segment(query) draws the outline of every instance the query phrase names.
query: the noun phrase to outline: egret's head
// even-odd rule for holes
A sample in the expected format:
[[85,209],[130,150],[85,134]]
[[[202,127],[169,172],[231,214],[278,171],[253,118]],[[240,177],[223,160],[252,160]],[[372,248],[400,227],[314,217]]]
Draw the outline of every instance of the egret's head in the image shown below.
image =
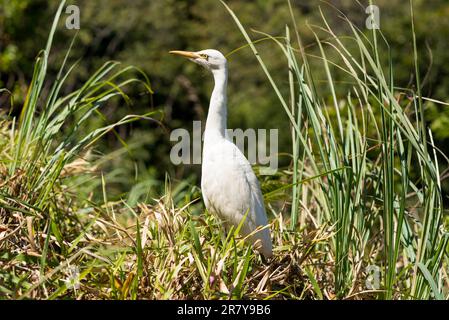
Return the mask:
[[185,57],[194,62],[202,66],[211,71],[225,69],[227,65],[227,61],[223,54],[217,50],[211,49],[208,49],[196,52],[182,51],[170,51],[171,54],[173,54]]

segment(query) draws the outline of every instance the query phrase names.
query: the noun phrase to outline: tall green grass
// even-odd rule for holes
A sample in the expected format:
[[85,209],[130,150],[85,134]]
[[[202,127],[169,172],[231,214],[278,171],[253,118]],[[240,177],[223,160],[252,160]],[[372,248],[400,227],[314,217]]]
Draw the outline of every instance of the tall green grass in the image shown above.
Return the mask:
[[[316,39],[315,54],[308,53],[303,45],[290,2],[291,22],[282,37],[258,33],[278,46],[285,63],[285,82],[276,82],[260,52],[234,12],[223,2],[254,54],[279,100],[279,108],[291,125],[291,167],[280,171],[278,182],[264,186],[267,209],[272,217],[270,225],[273,237],[274,259],[267,265],[238,236],[238,227],[225,234],[218,218],[205,212],[199,200],[200,190],[188,180],[175,184],[167,177],[163,197],[141,201],[154,181],[149,178],[138,183],[120,200],[112,200],[107,186],[121,168],[101,174],[94,169],[139,145],[124,145],[123,149],[93,159],[87,156],[96,141],[119,125],[155,115],[127,116],[115,123],[88,132],[88,119],[93,116],[103,117],[102,111],[110,99],[119,98],[128,103],[127,87],[137,84],[152,94],[148,77],[136,67],[121,68],[117,62],[107,62],[74,92],[63,94],[65,81],[76,69],[77,63],[68,66],[71,45],[55,79],[49,78],[48,65],[52,42],[66,1],[61,1],[51,29],[46,47],[37,58],[32,80],[19,119],[4,116],[0,121],[0,298],[73,299],[335,299],[448,299],[448,234],[444,225],[438,150],[425,123],[425,98],[421,93],[419,58],[414,31],[412,3],[410,32],[414,45],[416,90],[396,88],[390,45],[379,30],[360,30],[340,12],[351,34],[349,38],[336,34],[322,12],[322,26],[310,26]],[[381,269],[379,288],[367,288],[368,269],[374,265]],[[78,267],[78,287],[72,287],[66,280],[68,267]],[[313,73],[318,64],[325,71],[327,91],[320,86]],[[343,74],[351,84],[344,96],[337,80]],[[274,201],[289,201],[290,207],[278,209]]]
[[[143,115],[129,115],[114,123],[88,131],[87,123],[91,116],[103,117],[101,109],[107,107],[107,102],[116,97],[123,99],[126,104],[130,100],[124,90],[130,86],[138,85],[151,95],[152,91],[149,80],[145,74],[135,67],[121,67],[119,62],[107,62],[77,89],[64,96],[64,81],[75,71],[79,61],[67,67],[74,38],[55,78],[48,77],[48,65],[53,41],[66,1],[61,1],[53,22],[45,49],[37,56],[32,78],[24,104],[21,109],[20,117],[1,121],[2,128],[0,158],[0,223],[4,226],[14,226],[15,230],[7,229],[8,233],[1,240],[1,260],[13,262],[23,260],[30,264],[32,271],[35,265],[39,266],[39,283],[45,291],[46,273],[48,267],[54,268],[49,274],[55,273],[77,258],[86,259],[85,248],[78,248],[84,238],[100,217],[98,212],[84,226],[85,216],[76,211],[83,209],[102,212],[101,204],[91,204],[90,209],[84,207],[79,199],[81,192],[70,190],[64,177],[84,174],[89,164],[83,159],[96,141],[109,132],[114,132],[114,128],[140,119],[149,119],[154,112]],[[23,289],[33,287],[26,277],[22,278],[16,273],[7,273],[0,276],[0,291],[18,297],[22,295],[27,296]],[[30,243],[22,248],[20,242],[23,237],[28,238]],[[5,287],[5,283],[16,285],[14,295],[10,288]],[[90,201],[83,200],[85,206]],[[55,263],[61,265],[55,269]]]
[[[48,64],[52,42],[66,1],[61,1],[52,26],[46,47],[37,57],[33,75],[19,119],[1,115],[0,128],[0,298],[27,299],[82,299],[115,299],[224,298],[234,299],[246,297],[263,298],[276,294],[277,290],[267,291],[268,268],[259,264],[253,252],[237,235],[240,227],[226,235],[215,216],[200,217],[201,208],[195,203],[198,199],[198,188],[192,187],[188,180],[173,187],[167,178],[165,196],[148,204],[140,202],[152,180],[146,180],[135,186],[120,201],[111,201],[107,190],[112,173],[99,174],[96,168],[116,157],[123,151],[119,150],[97,158],[88,156],[95,142],[116,127],[139,119],[149,119],[156,111],[141,116],[129,115],[117,122],[88,132],[86,124],[91,116],[103,117],[102,110],[110,99],[121,98],[125,103],[130,101],[124,90],[131,85],[140,85],[151,95],[150,82],[144,73],[133,67],[121,68],[118,62],[107,62],[76,90],[66,95],[62,94],[65,80],[76,70],[77,63],[67,68],[72,43],[54,81],[48,74]],[[278,276],[285,272],[283,267],[271,273]],[[289,284],[296,293],[297,282]],[[74,268],[76,276],[71,278],[70,268]],[[129,150],[136,146],[125,145],[123,149]]]
[[[269,80],[292,127],[292,154],[293,160],[290,229],[298,231],[298,222],[333,225],[333,233],[325,261],[332,262],[336,297],[344,298],[359,290],[368,275],[363,273],[370,264],[382,266],[380,293],[382,298],[442,299],[448,295],[443,290],[443,260],[447,252],[448,234],[442,223],[443,208],[437,151],[433,143],[431,131],[426,127],[424,107],[419,74],[419,59],[414,28],[413,6],[411,1],[411,35],[414,45],[416,92],[411,89],[412,97],[410,102],[400,98],[410,93],[396,87],[394,83],[394,67],[391,56],[391,48],[379,29],[368,33],[357,28],[342,12],[338,12],[351,32],[350,45],[335,33],[322,11],[323,27],[311,26],[320,55],[316,57],[305,52],[291,9],[295,40],[291,39],[290,27],[286,27],[284,40],[259,32],[273,41],[281,49],[287,70],[288,91],[275,81],[249,34],[229,6],[222,2],[234,20]],[[318,91],[309,61],[310,57],[318,59],[325,71],[327,84],[331,97],[330,101]],[[344,74],[353,83],[346,96],[338,97],[334,75],[337,71]],[[382,66],[380,55],[388,55],[388,65]],[[408,219],[413,212],[419,212],[420,220]],[[328,60],[329,51],[338,56],[338,61]],[[304,177],[321,177],[325,177],[304,183]],[[412,179],[413,173],[419,173],[418,179]],[[289,92],[288,98],[281,92]],[[380,234],[383,241],[377,241]]]
[[[26,187],[30,192],[30,202],[33,206],[42,210],[49,202],[49,197],[55,181],[67,164],[80,156],[97,140],[116,126],[125,124],[150,115],[138,116],[129,115],[115,123],[95,130],[91,132],[85,132],[83,125],[90,117],[101,114],[100,108],[106,105],[109,100],[117,96],[122,97],[126,103],[129,99],[123,90],[126,86],[136,83],[142,84],[150,93],[152,92],[149,81],[145,74],[134,67],[120,68],[119,62],[107,62],[99,69],[78,89],[65,96],[61,96],[64,82],[76,68],[77,62],[68,68],[66,65],[73,42],[68,50],[65,58],[56,77],[51,85],[51,89],[43,97],[43,87],[46,80],[48,63],[53,39],[65,1],[61,1],[51,29],[46,47],[37,57],[32,80],[18,122],[14,124],[15,136],[11,142],[9,152],[14,155],[8,166],[10,175],[14,175],[19,169],[26,177]],[[131,76],[137,71],[143,80]],[[64,135],[62,130],[69,126],[68,133]]]

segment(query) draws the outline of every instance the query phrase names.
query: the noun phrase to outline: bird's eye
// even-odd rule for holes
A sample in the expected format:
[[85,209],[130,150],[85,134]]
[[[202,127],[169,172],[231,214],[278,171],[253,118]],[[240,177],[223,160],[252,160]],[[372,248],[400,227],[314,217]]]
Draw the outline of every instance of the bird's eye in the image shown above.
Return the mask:
[[200,57],[206,60],[206,62],[209,58],[210,57],[206,54],[200,54]]

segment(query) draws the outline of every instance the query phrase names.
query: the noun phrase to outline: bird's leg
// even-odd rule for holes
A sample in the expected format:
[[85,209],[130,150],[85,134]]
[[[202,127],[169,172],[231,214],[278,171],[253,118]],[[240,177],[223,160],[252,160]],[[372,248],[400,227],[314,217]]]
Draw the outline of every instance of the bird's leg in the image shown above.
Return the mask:
[[225,232],[222,235],[222,239],[223,243],[225,243],[229,233],[230,229],[229,224],[225,222],[223,222],[223,227]]
[[253,250],[256,250],[254,251],[259,252],[262,262],[265,265],[270,265],[270,261],[271,263],[272,259],[267,259],[260,251],[262,244],[260,239],[259,239],[255,241],[252,246]]
[[[224,221],[223,224],[225,231],[225,242],[231,232],[232,234],[233,235],[234,235],[235,229],[233,225],[231,223]],[[240,238],[239,237],[238,235],[234,236],[232,236],[233,240],[236,241]]]
[[265,258],[263,254],[260,254],[261,259],[263,264],[269,266],[267,265],[271,265],[271,259],[269,259]]

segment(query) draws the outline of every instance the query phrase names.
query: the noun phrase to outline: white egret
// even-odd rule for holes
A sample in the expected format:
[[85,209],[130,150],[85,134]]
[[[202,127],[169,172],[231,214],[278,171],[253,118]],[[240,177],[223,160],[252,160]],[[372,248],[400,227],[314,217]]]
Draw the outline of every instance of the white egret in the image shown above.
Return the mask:
[[211,71],[215,81],[214,87],[210,101],[209,109],[205,128],[202,164],[201,188],[204,202],[208,211],[217,214],[224,222],[226,227],[233,225],[237,227],[246,214],[241,230],[243,237],[253,233],[249,238],[255,248],[266,258],[272,257],[272,244],[262,195],[259,183],[248,161],[236,145],[226,138],[227,120],[227,80],[228,72],[227,61],[223,54],[216,50],[209,49],[196,52],[178,51],[171,51],[169,53],[185,57]]

